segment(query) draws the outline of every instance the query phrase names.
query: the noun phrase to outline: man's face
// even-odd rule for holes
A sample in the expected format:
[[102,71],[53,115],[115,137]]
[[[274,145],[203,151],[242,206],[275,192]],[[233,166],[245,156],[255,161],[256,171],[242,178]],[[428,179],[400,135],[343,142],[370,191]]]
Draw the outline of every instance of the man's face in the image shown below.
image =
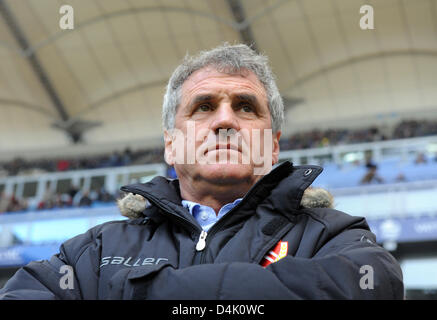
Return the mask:
[[[175,129],[184,135],[183,142],[170,139],[170,133],[166,131],[166,160],[169,165],[173,165],[179,178],[191,181],[204,180],[214,184],[226,185],[242,182],[253,183],[262,176],[254,174],[257,167],[265,167],[267,163],[261,164],[257,153],[263,159],[269,161],[268,167],[278,161],[280,132],[271,133],[271,117],[267,102],[267,96],[264,87],[253,72],[246,70],[240,74],[228,74],[219,72],[212,67],[206,67],[193,73],[183,84],[181,100],[175,116]],[[177,161],[174,150],[183,146],[183,161]],[[195,159],[189,163],[188,158]],[[195,131],[195,142],[193,137]]]

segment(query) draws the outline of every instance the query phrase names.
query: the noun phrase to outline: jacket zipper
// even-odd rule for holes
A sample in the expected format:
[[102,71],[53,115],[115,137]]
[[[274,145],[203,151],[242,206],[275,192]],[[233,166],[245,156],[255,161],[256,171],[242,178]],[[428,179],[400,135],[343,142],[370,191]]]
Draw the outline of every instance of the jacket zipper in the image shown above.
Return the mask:
[[202,230],[201,235],[200,233],[199,239],[196,245],[196,250],[198,251],[202,251],[206,246],[206,238],[208,234],[206,231]]

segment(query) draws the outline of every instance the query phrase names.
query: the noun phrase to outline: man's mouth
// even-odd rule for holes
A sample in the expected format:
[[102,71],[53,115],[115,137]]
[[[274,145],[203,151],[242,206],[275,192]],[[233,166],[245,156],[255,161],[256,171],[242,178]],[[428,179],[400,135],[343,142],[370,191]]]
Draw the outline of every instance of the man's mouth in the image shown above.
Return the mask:
[[241,152],[241,148],[233,144],[227,143],[229,144],[216,144],[215,147],[211,146],[206,149],[205,154],[211,151],[229,150],[233,150],[236,151]]
[[232,144],[228,143],[229,144],[216,144],[216,150],[223,149],[227,150],[231,150],[240,151],[240,149],[236,146]]

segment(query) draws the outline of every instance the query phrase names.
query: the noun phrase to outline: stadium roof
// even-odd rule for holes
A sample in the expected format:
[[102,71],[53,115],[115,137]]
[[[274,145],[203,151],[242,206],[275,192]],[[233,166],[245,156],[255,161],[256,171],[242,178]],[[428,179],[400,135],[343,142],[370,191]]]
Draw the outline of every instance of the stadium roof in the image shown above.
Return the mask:
[[[74,11],[74,30],[62,30],[58,22],[62,16],[58,11],[65,1],[51,0],[0,0],[0,151],[12,155],[21,150],[38,150],[67,147],[78,141],[88,145],[113,145],[139,141],[152,144],[161,142],[161,104],[166,81],[185,54],[211,48],[224,42],[247,42],[269,57],[281,91],[288,105],[285,133],[300,129],[332,125],[384,121],[404,115],[429,115],[437,110],[437,0],[402,1],[398,0],[371,1],[351,0],[153,0],[68,0]],[[374,10],[374,30],[360,29],[360,6],[370,3]]]

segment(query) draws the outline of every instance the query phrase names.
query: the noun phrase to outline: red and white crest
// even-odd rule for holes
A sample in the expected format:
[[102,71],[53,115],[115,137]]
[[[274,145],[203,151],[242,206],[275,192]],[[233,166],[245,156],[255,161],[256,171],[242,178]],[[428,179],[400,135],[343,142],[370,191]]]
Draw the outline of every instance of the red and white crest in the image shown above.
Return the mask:
[[274,263],[278,261],[286,256],[288,252],[288,242],[284,241],[279,241],[275,247],[266,254],[261,262],[261,266],[266,267],[272,263]]

